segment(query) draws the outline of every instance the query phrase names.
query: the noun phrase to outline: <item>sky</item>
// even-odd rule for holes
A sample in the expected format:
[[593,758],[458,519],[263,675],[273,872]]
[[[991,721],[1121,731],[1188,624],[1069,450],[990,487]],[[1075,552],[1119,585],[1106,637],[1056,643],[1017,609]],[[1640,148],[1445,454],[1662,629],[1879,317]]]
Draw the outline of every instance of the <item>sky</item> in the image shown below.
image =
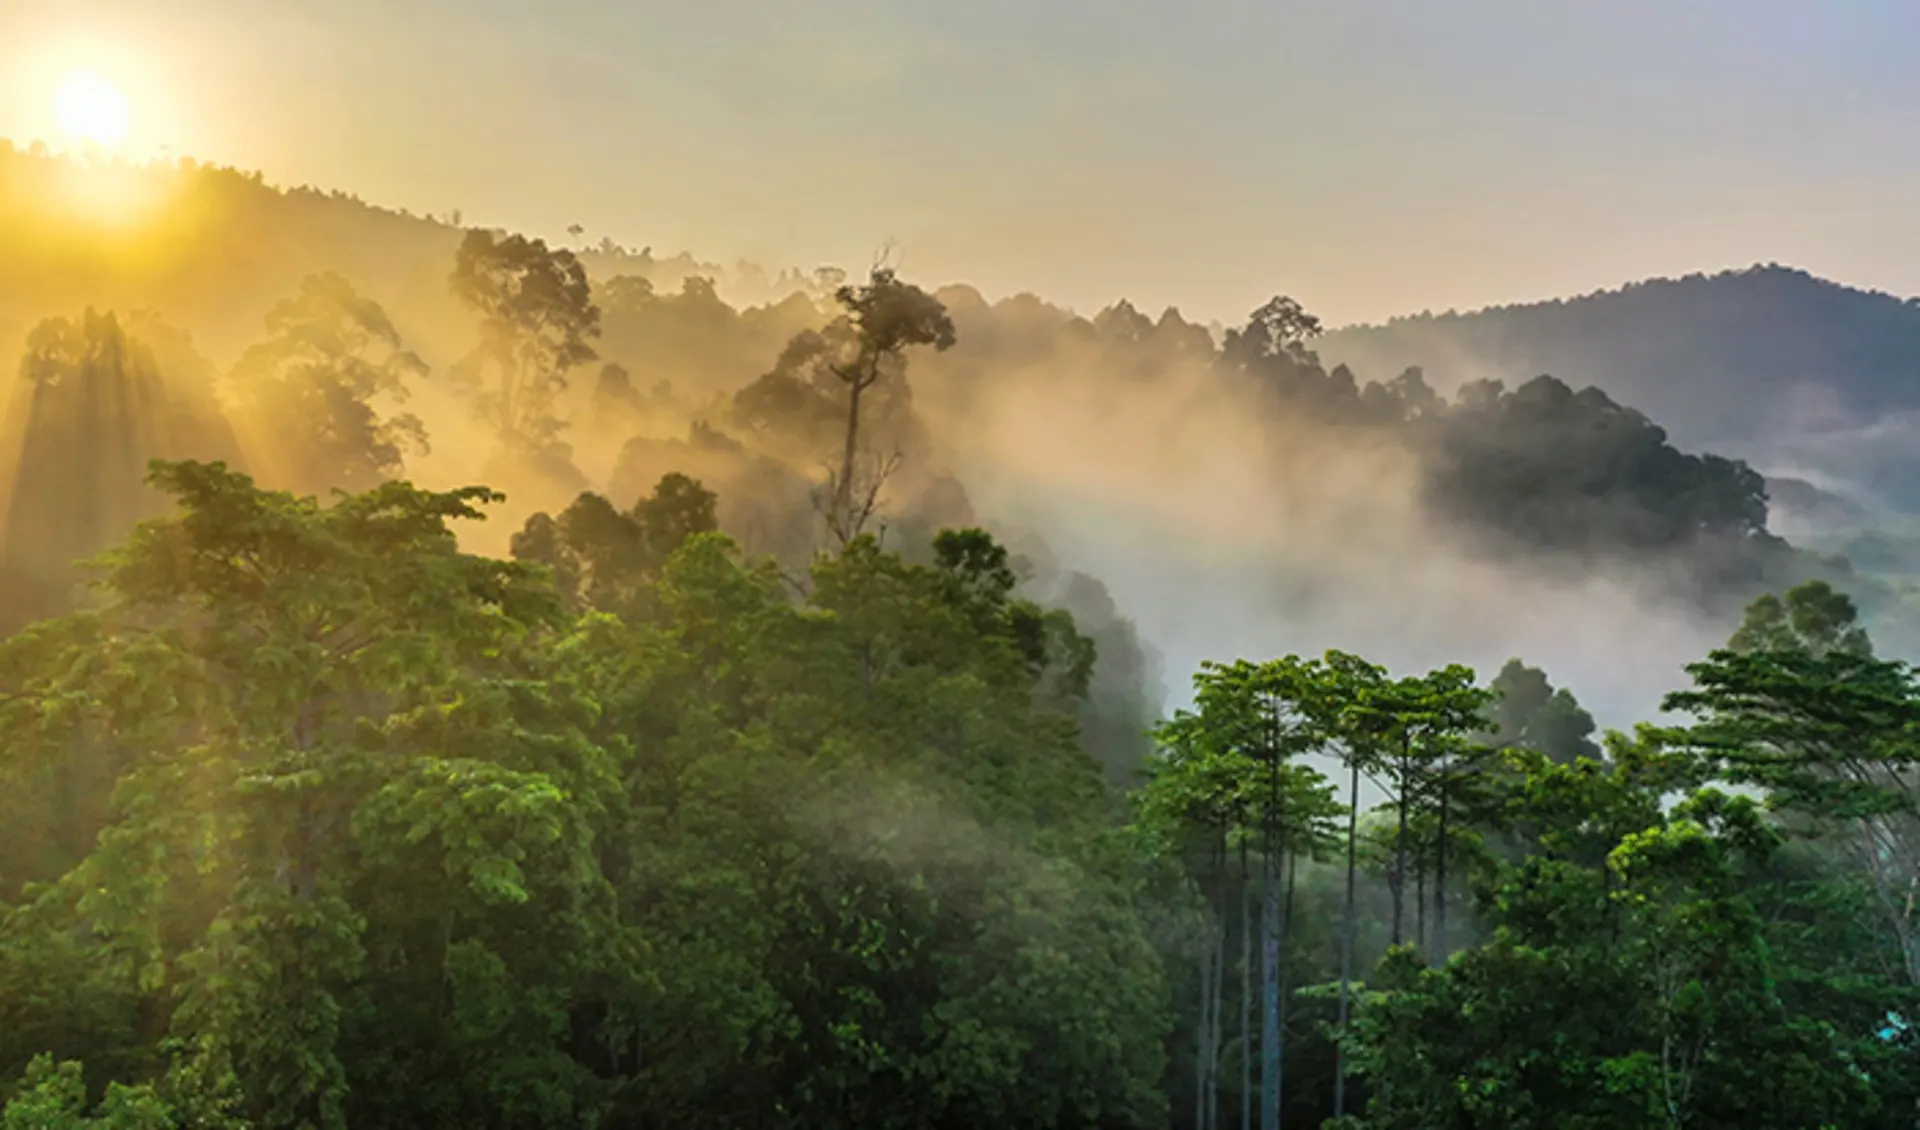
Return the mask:
[[1089,313],[1118,299],[1233,322],[1274,293],[1291,294],[1332,324],[1578,293],[1645,277],[1775,262],[1907,296],[1920,290],[1920,3],[1904,0],[747,0],[0,0],[0,138],[53,140],[48,105],[63,73],[90,67],[121,86],[134,106],[130,150],[188,155],[263,172],[271,182],[347,189],[371,201],[559,238],[572,223],[627,245],[772,266],[863,265],[890,239],[903,272],[920,282],[968,281],[991,296],[1029,290]]

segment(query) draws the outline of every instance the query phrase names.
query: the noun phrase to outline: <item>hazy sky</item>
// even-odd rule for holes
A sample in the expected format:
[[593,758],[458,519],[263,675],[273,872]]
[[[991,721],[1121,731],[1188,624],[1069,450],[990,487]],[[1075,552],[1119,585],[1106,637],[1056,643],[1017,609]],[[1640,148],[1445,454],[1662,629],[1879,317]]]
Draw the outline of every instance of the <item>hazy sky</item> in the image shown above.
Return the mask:
[[274,182],[344,187],[378,201],[556,236],[571,222],[629,244],[779,265],[860,264],[889,236],[915,279],[971,281],[993,295],[1026,288],[1091,311],[1117,297],[1233,320],[1273,292],[1290,292],[1333,322],[1582,291],[1639,277],[1778,260],[1861,285],[1920,294],[1920,1],[1906,0],[795,0],[0,0],[0,135],[25,141],[48,133],[48,97],[65,69],[91,65],[123,85],[135,103],[135,143],[261,170]]

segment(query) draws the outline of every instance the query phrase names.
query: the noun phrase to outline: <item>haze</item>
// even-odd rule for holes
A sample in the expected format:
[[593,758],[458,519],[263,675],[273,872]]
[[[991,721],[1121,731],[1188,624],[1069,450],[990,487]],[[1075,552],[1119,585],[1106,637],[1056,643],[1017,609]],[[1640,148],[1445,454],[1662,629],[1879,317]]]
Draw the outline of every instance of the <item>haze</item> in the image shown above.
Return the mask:
[[16,1],[0,7],[0,137],[48,137],[48,94],[63,67],[98,66],[135,102],[131,149],[182,153],[261,170],[277,183],[349,186],[368,198],[554,237],[572,223],[630,244],[795,266],[862,261],[879,238],[895,237],[915,277],[968,280],[990,295],[1030,289],[1090,312],[1118,297],[1232,323],[1275,289],[1294,294],[1332,323],[1589,290],[1629,278],[1774,259],[1901,294],[1920,290],[1920,153],[1898,141],[1920,135],[1920,9],[1898,0],[1629,2],[1363,0],[882,3],[833,0],[810,4],[453,0],[173,0]]
[[[1920,160],[1886,139],[1910,134],[1920,93],[1899,45],[1920,40],[1920,15],[1897,5],[1559,4],[1550,16],[1508,0],[1260,4],[865,4],[844,0],[764,11],[741,3],[266,2],[260,4],[117,2],[13,5],[0,17],[0,138],[88,141],[60,116],[56,91],[96,75],[131,104],[123,156],[188,155],[371,199],[572,243],[616,242],[772,267],[861,264],[889,237],[900,269],[931,284],[960,281],[990,296],[1028,291],[1088,314],[1118,298],[1235,326],[1275,291],[1294,295],[1330,324],[1563,293],[1653,274],[1779,257],[1862,284],[1920,290],[1920,222],[1897,209],[1920,184]],[[1246,406],[1189,373],[1114,410],[1096,360],[1050,355],[975,402],[945,404],[934,387],[918,392],[983,517],[1034,527],[1063,566],[1097,575],[1163,656],[1174,701],[1204,658],[1349,646],[1408,668],[1459,658],[1489,672],[1514,653],[1545,663],[1612,725],[1645,717],[1726,627],[1666,601],[1633,568],[1571,578],[1539,576],[1522,561],[1478,565],[1417,503],[1422,474],[1406,455],[1353,454],[1307,427],[1245,426]],[[408,473],[446,486],[485,477],[490,446],[451,407],[426,413],[442,444]],[[414,342],[444,361],[464,351],[471,327],[399,305]],[[622,436],[574,449],[596,488],[609,487]],[[540,493],[504,483],[519,500],[486,537],[496,553]],[[271,295],[228,300],[245,342]],[[1294,451],[1286,467],[1269,466],[1276,433]]]
[[1919,6],[1626,0],[979,1],[0,0],[0,980],[0,1128],[772,1130],[1432,1130],[1464,1126],[1914,1130],[1920,1051],[1920,305]]

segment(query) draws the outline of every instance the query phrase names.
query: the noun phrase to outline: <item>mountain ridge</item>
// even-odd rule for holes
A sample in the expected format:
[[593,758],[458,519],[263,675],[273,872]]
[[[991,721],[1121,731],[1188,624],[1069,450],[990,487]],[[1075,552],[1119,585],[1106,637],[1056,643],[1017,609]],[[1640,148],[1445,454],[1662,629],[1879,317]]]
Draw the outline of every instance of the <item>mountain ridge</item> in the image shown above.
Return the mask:
[[1394,315],[1380,321],[1362,321],[1343,324],[1330,331],[1329,336],[1389,329],[1408,323],[1472,319],[1477,316],[1533,310],[1619,296],[1644,287],[1709,283],[1747,275],[1772,273],[1797,277],[1837,287],[1863,296],[1893,300],[1902,304],[1920,307],[1920,295],[1905,297],[1879,288],[1858,286],[1821,275],[1807,269],[1775,261],[1756,261],[1748,266],[1730,266],[1711,271],[1693,271],[1683,275],[1655,275],[1572,294],[1494,303],[1463,309],[1452,307],[1440,312],[1426,309],[1416,313]]
[[[1814,475],[1864,499],[1920,506],[1920,491],[1905,487],[1914,460],[1905,453],[1920,430],[1920,300],[1825,279],[1802,268],[1766,263],[1672,277],[1654,277],[1578,294],[1439,313],[1426,311],[1332,329],[1313,344],[1326,361],[1378,380],[1415,367],[1442,393],[1488,378],[1513,387],[1545,372],[1576,388],[1592,385],[1650,417],[1684,446],[1741,457],[1772,477]],[[94,232],[98,218],[58,214],[65,176],[96,169],[42,149],[23,149],[0,139],[0,243],[10,250],[0,269],[0,340],[17,340],[42,317],[75,315],[83,304],[157,310],[192,330],[208,355],[229,357],[250,342],[266,304],[310,274],[332,270],[364,283],[371,294],[409,317],[438,323],[459,317],[444,289],[444,266],[463,229],[459,212],[438,216],[371,202],[345,190],[274,185],[262,173],[188,159],[99,165],[164,203],[158,217],[167,245],[130,268],[113,232]],[[574,247],[592,277],[643,277],[660,293],[702,278],[736,307],[772,306],[796,294],[824,300],[844,275],[830,268],[770,270],[743,260],[727,267],[684,252],[663,258],[604,239]],[[1012,296],[1088,322],[1133,307],[1123,299],[1090,316],[1025,293]]]
[[1372,373],[1418,366],[1438,390],[1456,389],[1479,379],[1513,384],[1547,372],[1575,386],[1595,384],[1657,420],[1684,446],[1713,448],[1757,462],[1812,467],[1880,491],[1898,485],[1910,471],[1907,428],[1896,437],[1883,436],[1888,420],[1920,419],[1920,300],[1854,287],[1776,263],[1641,281],[1579,296],[1442,314],[1425,313],[1331,331],[1316,344],[1329,361]]
[[[1538,315],[1643,296],[1646,292],[1718,285],[1754,277],[1788,279],[1908,311],[1920,321],[1920,296],[1906,297],[1817,275],[1803,268],[1772,262],[1671,276],[1650,276],[1575,294],[1525,299],[1465,309],[1422,310],[1375,321],[1348,323],[1329,330],[1320,342],[1331,363],[1347,362],[1348,343],[1424,327],[1467,326],[1490,319]],[[261,172],[184,156],[143,162],[110,162],[111,167],[154,177],[200,178],[223,183],[228,194],[256,193],[259,200],[274,199],[290,212],[318,207],[358,212],[366,221],[395,233],[405,226],[429,242],[456,242],[461,231],[474,227],[505,230],[500,225],[468,224],[459,209],[438,213],[385,204],[344,189],[273,183]],[[596,275],[630,273],[647,277],[658,286],[675,286],[688,276],[709,277],[730,300],[754,304],[780,301],[792,287],[821,298],[831,289],[832,268],[775,268],[738,258],[728,265],[684,251],[656,258],[652,247],[630,248],[604,237],[572,248]],[[44,177],[53,169],[75,167],[74,158],[0,136],[0,183],[19,201],[33,195],[23,191],[23,177]],[[1539,374],[1514,371],[1502,375],[1510,383]],[[1579,384],[1577,379],[1549,367],[1541,369]],[[1430,380],[1436,376],[1436,365],[1425,364]],[[1092,318],[1099,312],[1073,311],[1078,316]],[[1125,300],[1118,297],[1103,309],[1112,309]]]
[[[901,385],[895,424],[861,432],[920,452],[899,488],[903,508],[934,526],[973,521],[972,487],[960,492],[953,468],[1005,464],[998,488],[983,489],[977,513],[999,514],[1036,488],[1068,494],[1080,473],[1111,483],[1123,461],[1155,467],[1124,492],[1127,507],[1191,512],[1196,492],[1230,502],[1232,540],[1268,555],[1257,599],[1278,610],[1274,631],[1299,634],[1316,590],[1338,586],[1328,562],[1398,561],[1432,529],[1450,546],[1429,581],[1464,600],[1497,589],[1508,612],[1511,570],[1526,571],[1545,605],[1610,572],[1712,619],[1754,592],[1834,570],[1768,535],[1762,478],[1695,443],[1668,443],[1666,413],[1607,373],[1515,365],[1511,390],[1444,401],[1400,365],[1325,368],[1316,352],[1355,338],[1319,334],[1316,318],[1281,296],[1223,335],[1169,311],[1154,320],[1121,300],[1090,318],[1026,292],[990,302],[972,285],[932,285],[964,344],[914,361],[911,397]],[[434,440],[402,465],[425,483],[509,482],[513,502],[484,551],[507,552],[510,529],[536,511],[561,510],[588,484],[630,497],[695,459],[689,427],[712,426],[752,448],[696,468],[720,496],[720,522],[753,550],[805,552],[809,474],[842,413],[826,358],[836,272],[758,274],[763,294],[719,296],[724,269],[684,255],[664,260],[613,245],[574,249],[598,299],[600,367],[559,380],[550,426],[568,438],[537,465],[508,465],[451,380],[415,382],[417,418]],[[102,230],[98,219],[59,212],[62,174],[93,171],[0,146],[0,340],[44,317],[72,319],[86,306],[140,318],[167,374],[201,372],[237,396],[233,357],[260,341],[270,307],[332,273],[384,311],[424,373],[450,374],[474,350],[475,316],[449,289],[458,244],[475,231],[370,204],[342,191],[271,188],[260,175],[188,163],[123,171],[135,188],[163,188],[161,209]],[[1220,455],[1225,434],[1258,458],[1196,472]],[[1119,549],[1090,541],[1084,561],[1109,561]],[[1450,359],[1436,347],[1410,362],[1436,370]],[[1165,601],[1146,581],[1128,606]],[[945,488],[965,505],[919,506]],[[1653,284],[1620,293],[1659,296],[1672,289]],[[1846,290],[1792,274],[1793,286]]]

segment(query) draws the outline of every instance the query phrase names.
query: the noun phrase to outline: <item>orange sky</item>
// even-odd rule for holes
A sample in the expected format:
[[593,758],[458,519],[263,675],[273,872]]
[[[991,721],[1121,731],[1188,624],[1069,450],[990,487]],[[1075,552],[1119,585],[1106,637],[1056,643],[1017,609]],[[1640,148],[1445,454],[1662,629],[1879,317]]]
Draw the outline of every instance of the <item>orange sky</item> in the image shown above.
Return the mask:
[[863,262],[890,237],[914,277],[974,282],[992,295],[1026,288],[1088,310],[1120,297],[1233,321],[1272,292],[1292,293],[1333,323],[1583,291],[1636,278],[1778,260],[1859,285],[1920,293],[1920,67],[1920,7],[1907,0],[1556,0],[975,0],[820,0],[803,6],[748,0],[14,0],[0,5],[0,135],[24,142],[50,134],[48,102],[62,72],[88,65],[118,81],[134,103],[133,149],[190,154],[265,172],[273,182],[343,187],[373,200],[556,236],[574,222],[626,243],[779,266]]

